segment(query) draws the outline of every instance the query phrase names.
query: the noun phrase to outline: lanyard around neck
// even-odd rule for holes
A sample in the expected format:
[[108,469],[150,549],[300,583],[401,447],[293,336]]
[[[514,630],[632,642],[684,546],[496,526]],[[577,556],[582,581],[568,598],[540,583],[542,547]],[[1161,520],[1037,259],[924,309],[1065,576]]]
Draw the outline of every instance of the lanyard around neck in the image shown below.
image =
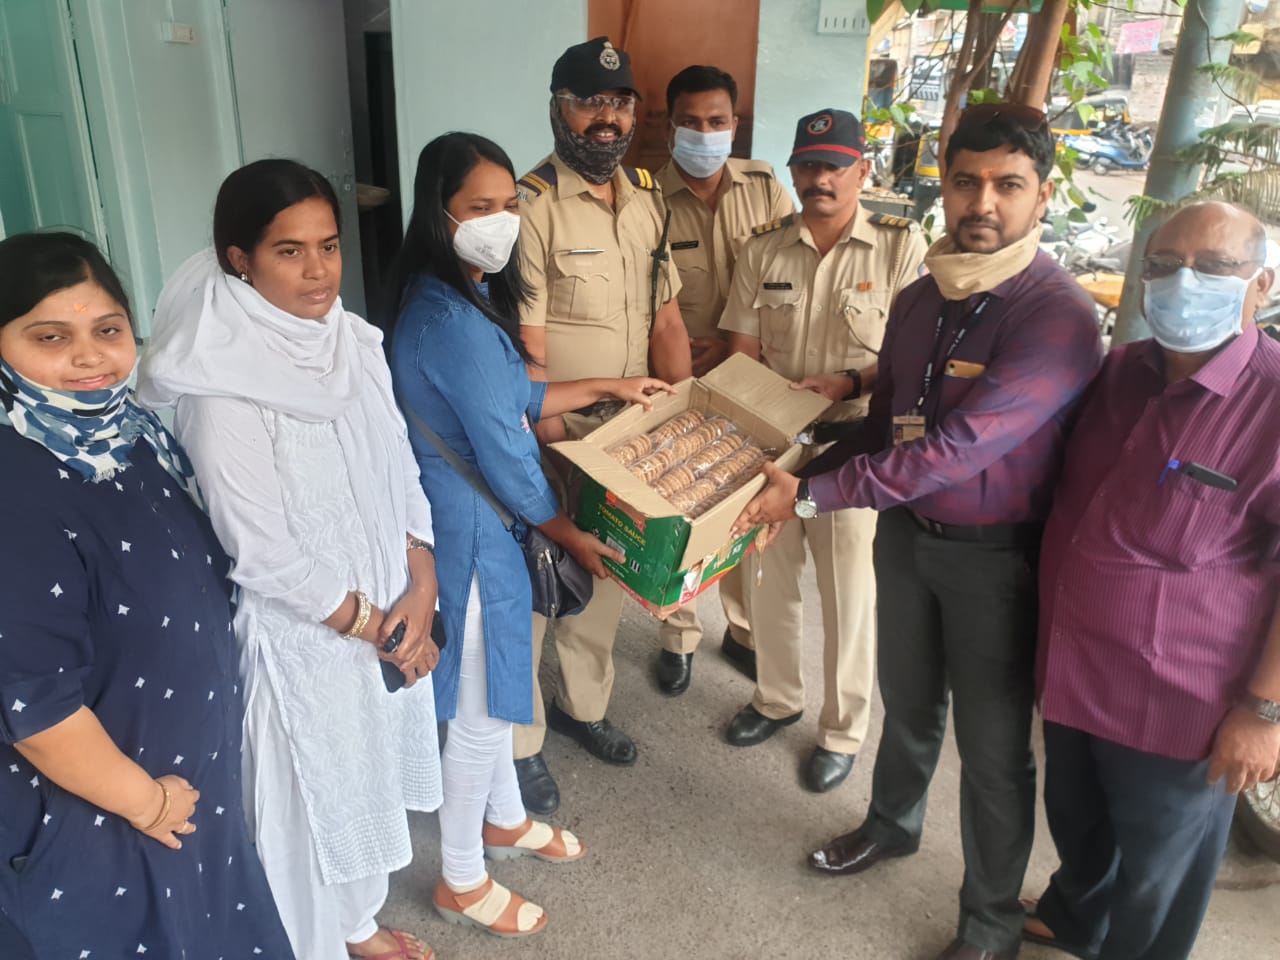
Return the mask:
[[920,393],[914,408],[915,413],[921,414],[933,385],[936,368],[945,364],[955,353],[971,327],[980,317],[990,302],[992,296],[988,293],[978,304],[961,319],[955,335],[941,360],[936,359],[945,321],[945,304],[939,315],[935,329],[935,334],[923,378]]

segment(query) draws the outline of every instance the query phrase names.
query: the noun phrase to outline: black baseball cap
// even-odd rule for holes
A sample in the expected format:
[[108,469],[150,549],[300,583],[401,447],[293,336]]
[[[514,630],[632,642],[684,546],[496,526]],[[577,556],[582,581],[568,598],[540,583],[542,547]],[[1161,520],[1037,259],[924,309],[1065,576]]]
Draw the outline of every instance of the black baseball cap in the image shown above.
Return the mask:
[[798,122],[792,153],[788,161],[788,166],[801,162],[824,162],[840,167],[849,167],[862,158],[866,150],[863,129],[858,117],[847,111],[827,108],[803,117]]
[[579,98],[587,98],[611,89],[625,89],[637,94],[628,54],[614,47],[607,37],[601,36],[580,44],[569,47],[556,62],[553,68],[550,88],[553,93],[566,89]]

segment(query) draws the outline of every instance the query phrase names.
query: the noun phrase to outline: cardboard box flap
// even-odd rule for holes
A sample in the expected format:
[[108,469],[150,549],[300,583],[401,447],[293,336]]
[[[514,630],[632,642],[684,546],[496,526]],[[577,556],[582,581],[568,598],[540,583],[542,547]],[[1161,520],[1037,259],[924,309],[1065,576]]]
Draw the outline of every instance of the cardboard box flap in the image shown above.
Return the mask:
[[703,385],[758,413],[763,419],[792,439],[805,427],[833,405],[827,400],[814,392],[792,390],[789,381],[764,365],[742,354],[734,354],[699,380]]
[[564,456],[619,499],[649,517],[678,516],[680,512],[649,486],[639,479],[596,444],[585,440],[556,442],[550,446]]

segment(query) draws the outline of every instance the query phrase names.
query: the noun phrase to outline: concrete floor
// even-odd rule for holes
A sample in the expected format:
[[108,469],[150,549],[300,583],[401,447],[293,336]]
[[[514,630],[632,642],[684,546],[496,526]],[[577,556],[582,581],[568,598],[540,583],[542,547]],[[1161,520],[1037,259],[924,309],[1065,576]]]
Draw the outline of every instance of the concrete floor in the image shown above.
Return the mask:
[[[798,768],[813,747],[819,704],[813,703],[802,720],[754,749],[725,745],[722,728],[751,695],[751,684],[720,658],[718,641],[725,626],[714,594],[700,601],[711,643],[695,657],[693,686],[674,701],[658,694],[650,675],[656,649],[656,621],[629,602],[620,629],[615,657],[617,678],[609,717],[635,738],[641,755],[633,769],[609,768],[557,734],[548,734],[545,756],[562,789],[562,808],[552,821],[577,833],[589,849],[584,860],[557,867],[528,859],[494,865],[495,878],[545,907],[551,920],[545,932],[520,942],[442,923],[429,903],[440,870],[436,816],[415,816],[415,861],[392,879],[390,900],[381,920],[412,930],[434,947],[440,960],[503,958],[708,960],[842,958],[932,960],[953,936],[962,866],[958,835],[958,759],[950,738],[938,771],[922,847],[916,856],[880,865],[867,875],[843,878],[820,877],[805,866],[807,852],[858,823],[865,811],[881,715],[877,701],[871,735],[848,782],[830,794],[814,795],[800,787]],[[1280,881],[1280,867],[1233,848],[1200,938],[1195,960],[1245,960],[1280,957],[1280,898],[1272,884]],[[809,691],[821,691],[820,621],[811,577],[805,635]],[[1025,886],[1028,895],[1038,895],[1056,862],[1042,818]],[[1030,945],[1020,953],[1024,960],[1066,956]],[[543,669],[544,686],[554,675],[550,659]]]

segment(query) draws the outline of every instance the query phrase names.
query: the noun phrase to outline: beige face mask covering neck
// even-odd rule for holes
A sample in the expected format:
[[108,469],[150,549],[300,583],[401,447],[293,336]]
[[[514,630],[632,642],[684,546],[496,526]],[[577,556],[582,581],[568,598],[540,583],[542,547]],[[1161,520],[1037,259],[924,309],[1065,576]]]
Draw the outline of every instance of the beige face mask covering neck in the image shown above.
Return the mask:
[[924,264],[935,279],[944,298],[948,300],[962,300],[979,293],[987,292],[1026,269],[1037,254],[1042,228],[1038,222],[1026,237],[990,254],[959,252],[949,234],[943,237],[931,246],[924,259]]

